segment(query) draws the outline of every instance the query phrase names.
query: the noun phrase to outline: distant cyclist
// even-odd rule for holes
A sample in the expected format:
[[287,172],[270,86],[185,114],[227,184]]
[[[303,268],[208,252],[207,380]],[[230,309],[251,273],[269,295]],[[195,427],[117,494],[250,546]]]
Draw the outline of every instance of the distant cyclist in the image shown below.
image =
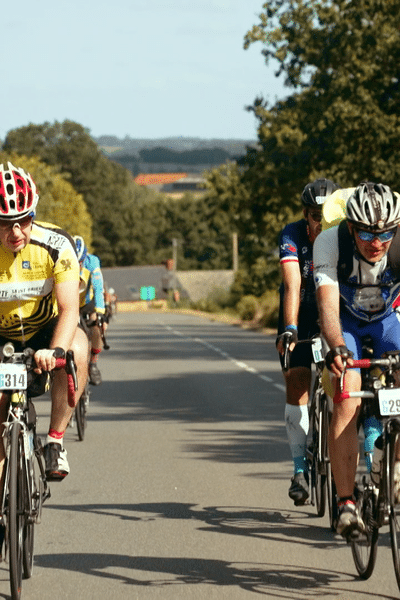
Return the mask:
[[97,363],[99,355],[103,348],[101,330],[105,331],[107,327],[105,319],[104,285],[103,276],[101,270],[100,260],[95,254],[89,254],[85,242],[81,236],[74,236],[74,240],[80,268],[80,310],[82,314],[89,315],[91,323],[95,323],[93,327],[90,327],[91,351],[89,365],[89,380],[92,385],[100,385],[102,380],[100,371]]
[[[338,379],[344,370],[344,360],[348,359],[350,367],[353,359],[361,359],[363,340],[367,337],[372,341],[374,357],[381,357],[385,351],[400,349],[400,319],[399,308],[400,286],[400,231],[400,197],[387,186],[379,183],[366,182],[359,185],[349,197],[346,207],[346,218],[338,225],[324,231],[318,238],[314,246],[315,281],[322,333],[330,349],[326,357],[326,365]],[[353,494],[358,455],[357,419],[361,402],[360,398],[348,398],[334,404],[329,437],[330,458],[338,496],[339,513],[337,531],[346,538],[355,530],[364,530],[364,525],[357,511]],[[361,377],[359,371],[351,370],[346,373],[345,391],[358,392],[361,386]],[[400,488],[400,476],[399,465],[395,465],[395,493],[399,498]],[[376,427],[375,437],[379,436],[379,428]]]
[[[72,239],[65,231],[47,224],[43,225],[35,221],[36,206],[39,198],[34,181],[22,168],[15,167],[9,162],[0,166],[0,346],[11,340],[17,352],[29,347],[36,351],[34,356],[39,372],[53,370],[55,366],[54,349],[58,347],[65,350],[72,349],[74,353],[79,385],[76,397],[80,397],[87,380],[87,362],[88,344],[84,332],[78,327],[79,315],[78,289],[79,285],[79,268]],[[44,451],[47,479],[52,480],[64,478],[69,472],[66,450],[63,445],[63,437],[74,408],[68,406],[66,373],[59,371],[54,371],[51,395],[52,400],[50,426]],[[0,393],[0,423],[5,422],[7,413],[7,396]],[[4,447],[0,444],[1,469],[4,462]]]
[[282,283],[280,290],[280,305],[277,346],[283,366],[283,338],[289,335],[291,352],[289,370],[284,374],[286,385],[285,421],[288,439],[294,465],[294,473],[289,490],[289,496],[296,505],[303,505],[309,496],[309,485],[306,458],[306,443],[309,426],[307,406],[311,381],[312,351],[309,345],[296,346],[298,340],[307,339],[318,332],[317,313],[313,275],[312,251],[314,242],[321,230],[321,208],[327,197],[340,187],[332,181],[327,179],[319,179],[306,185],[301,196],[304,218],[285,227],[281,233],[279,242]]

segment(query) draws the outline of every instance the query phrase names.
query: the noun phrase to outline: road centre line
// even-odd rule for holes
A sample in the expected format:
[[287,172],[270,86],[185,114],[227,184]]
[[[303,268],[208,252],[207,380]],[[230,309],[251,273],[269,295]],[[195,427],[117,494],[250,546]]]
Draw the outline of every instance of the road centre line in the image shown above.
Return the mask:
[[248,365],[244,362],[238,360],[231,356],[226,352],[222,350],[216,346],[198,337],[194,338],[186,335],[170,326],[159,323],[166,329],[175,335],[186,339],[194,341],[201,344],[215,352],[224,358],[235,364],[237,367],[255,375],[261,379],[269,383],[272,383],[274,387],[284,392],[286,391],[285,385],[279,383],[275,383],[272,378],[261,373],[256,369]]

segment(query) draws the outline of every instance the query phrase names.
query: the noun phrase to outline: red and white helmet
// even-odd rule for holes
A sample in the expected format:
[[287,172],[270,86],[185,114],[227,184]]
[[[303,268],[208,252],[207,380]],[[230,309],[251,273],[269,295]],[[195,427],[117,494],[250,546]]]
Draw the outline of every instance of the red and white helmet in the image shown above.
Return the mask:
[[34,216],[39,197],[37,193],[36,186],[30,174],[26,174],[22,168],[16,168],[9,161],[7,170],[3,164],[0,164],[0,218],[7,218],[14,220],[29,215]]

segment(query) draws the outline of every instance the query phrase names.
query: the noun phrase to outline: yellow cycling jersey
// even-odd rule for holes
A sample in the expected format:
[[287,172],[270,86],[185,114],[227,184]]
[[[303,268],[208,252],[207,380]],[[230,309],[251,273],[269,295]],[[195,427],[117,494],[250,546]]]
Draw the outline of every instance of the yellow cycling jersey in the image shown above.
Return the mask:
[[25,341],[29,339],[58,314],[54,288],[55,284],[71,281],[79,281],[79,265],[72,240],[66,232],[54,225],[34,222],[32,228],[30,240],[26,247],[15,254],[0,245],[0,335],[11,340]]

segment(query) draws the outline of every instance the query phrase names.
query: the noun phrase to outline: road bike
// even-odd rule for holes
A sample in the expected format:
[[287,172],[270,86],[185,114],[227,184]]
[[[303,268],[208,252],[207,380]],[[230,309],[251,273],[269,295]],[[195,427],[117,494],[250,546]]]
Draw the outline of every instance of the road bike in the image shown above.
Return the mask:
[[[331,412],[328,399],[322,384],[322,375],[325,363],[322,352],[322,341],[320,336],[314,336],[313,338],[299,341],[298,344],[311,344],[311,348],[315,367],[314,381],[309,402],[309,430],[306,454],[309,475],[310,497],[311,504],[316,507],[318,517],[324,517],[328,504],[330,527],[334,530],[337,517],[336,491],[332,475],[328,449],[328,435]],[[290,335],[284,337],[284,347],[283,370],[287,371],[289,367],[289,355]]]
[[[4,527],[5,554],[8,559],[11,595],[12,600],[19,600],[21,595],[22,579],[31,578],[33,565],[34,525],[40,523],[43,504],[50,496],[50,490],[46,480],[42,442],[36,431],[36,412],[31,398],[45,392],[47,388],[33,390],[35,382],[33,350],[27,349],[20,353],[15,352],[12,344],[8,343],[2,348],[3,360],[0,364],[0,391],[6,393],[10,398],[6,421],[3,425],[3,440],[5,452],[4,483],[1,498],[0,525]],[[70,406],[74,406],[77,384],[73,354],[70,350],[66,355],[62,349],[55,349],[56,368],[64,368],[68,375],[68,401]]]
[[397,583],[400,589],[400,504],[394,493],[395,481],[395,466],[398,461],[400,438],[400,391],[396,379],[396,371],[400,371],[400,359],[398,351],[386,352],[383,358],[376,358],[354,360],[352,367],[346,365],[346,369],[351,368],[362,368],[362,391],[352,392],[343,391],[344,372],[341,378],[340,399],[355,397],[363,399],[361,421],[365,415],[373,415],[380,418],[382,423],[382,431],[383,453],[381,462],[379,488],[372,483],[369,473],[358,470],[355,490],[356,504],[365,526],[365,533],[358,533],[349,540],[356,569],[362,579],[369,579],[374,569],[377,554],[379,530],[382,526],[389,524],[393,562]]

